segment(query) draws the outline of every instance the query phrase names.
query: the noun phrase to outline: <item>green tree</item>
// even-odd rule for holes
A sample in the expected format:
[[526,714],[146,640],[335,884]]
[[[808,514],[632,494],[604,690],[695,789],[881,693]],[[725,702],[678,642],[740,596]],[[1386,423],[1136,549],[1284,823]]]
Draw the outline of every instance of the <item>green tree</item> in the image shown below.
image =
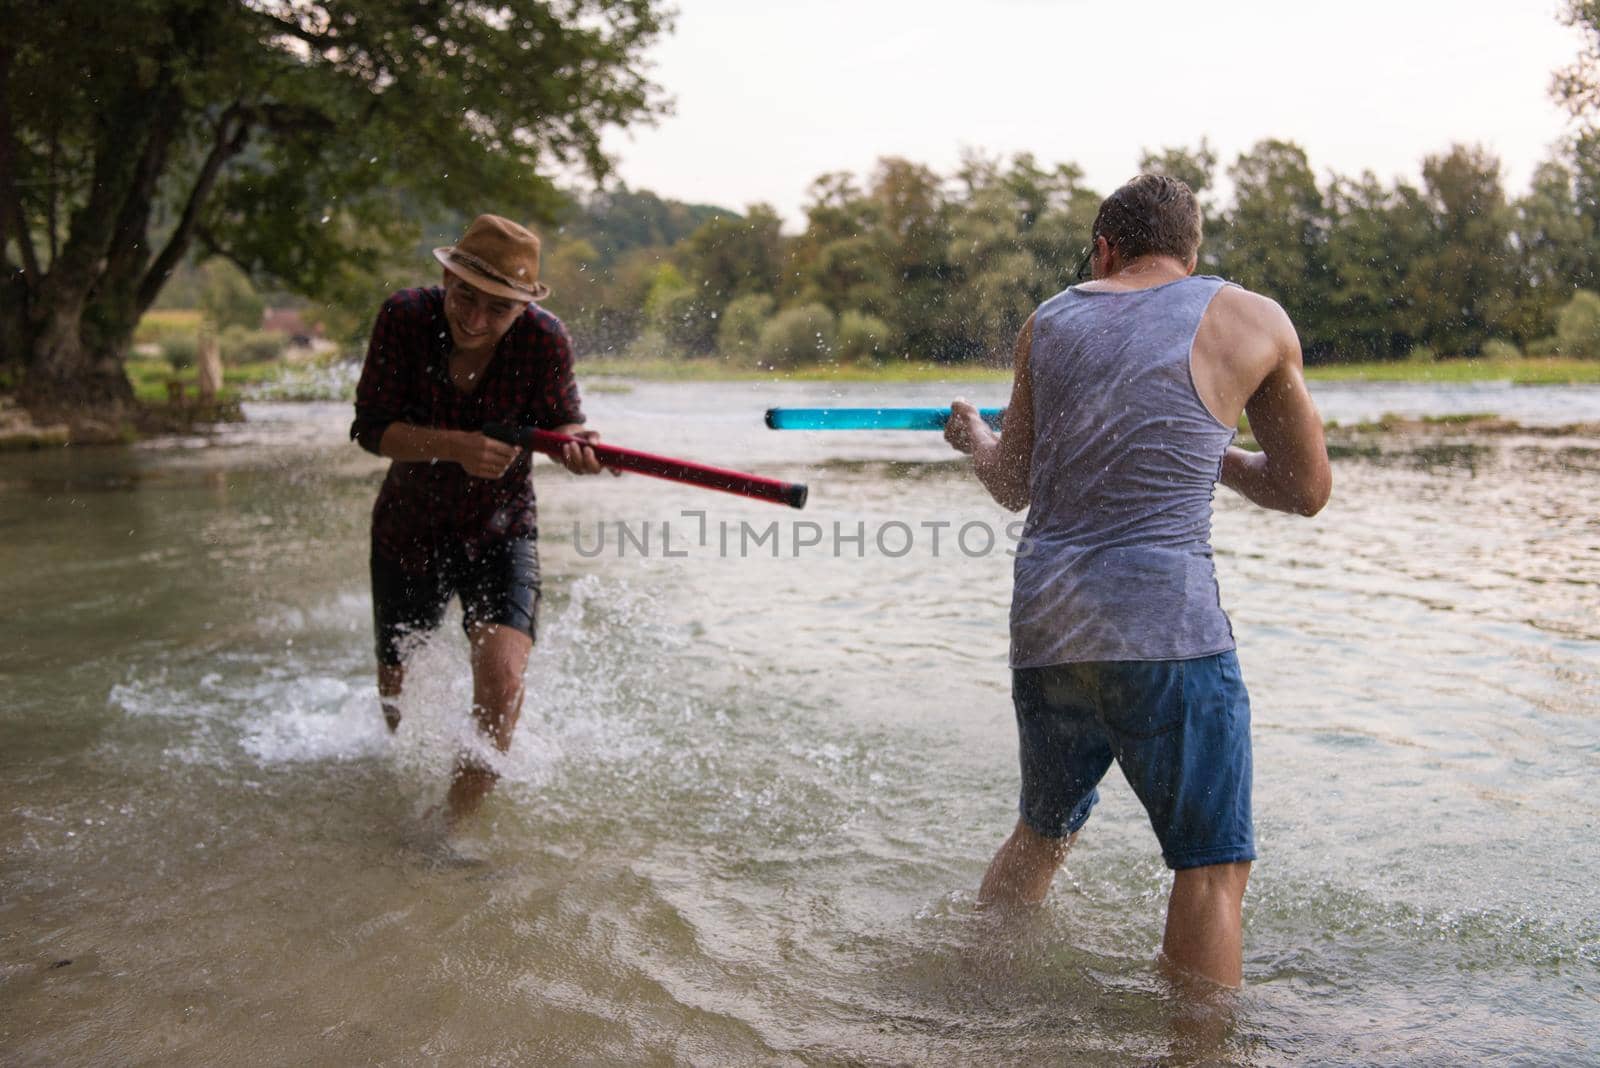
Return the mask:
[[736,214],[723,208],[662,198],[649,190],[631,191],[625,186],[598,191],[585,197],[575,197],[559,218],[564,239],[587,241],[599,254],[598,264],[608,268],[627,253],[643,248],[674,246],[708,220],[725,217],[734,218]]
[[1029,154],[1019,154],[1007,168],[970,157],[958,176],[968,192],[965,202],[954,206],[950,223],[951,237],[947,258],[955,270],[961,299],[946,331],[943,347],[971,356],[993,356],[1005,352],[1029,314],[1043,299],[1074,281],[1068,277],[1087,243],[1099,198],[1081,186],[1081,170],[1068,163],[1046,170]]
[[787,267],[784,282],[776,296],[784,303],[822,303],[836,309],[851,306],[882,313],[892,296],[892,283],[881,247],[880,207],[861,192],[853,176],[845,172],[828,172],[811,183],[805,231],[787,245]]
[[132,394],[121,365],[136,322],[192,247],[223,254],[254,275],[323,296],[347,267],[404,239],[400,198],[431,212],[447,206],[548,219],[561,200],[547,173],[577,166],[598,177],[608,172],[602,132],[660,112],[656,90],[639,72],[641,54],[667,27],[655,0],[505,0],[490,6],[458,0],[402,5],[369,0],[62,0],[53,4],[7,4],[0,54],[0,340],[26,354],[25,393],[35,402],[71,405],[125,402]]
[[839,316],[835,347],[839,359],[850,361],[869,359],[883,360],[895,354],[895,340],[893,330],[881,320],[852,309],[846,311]]
[[1228,171],[1235,187],[1234,204],[1217,230],[1216,253],[1224,276],[1279,301],[1300,328],[1308,349],[1315,349],[1327,311],[1328,282],[1325,249],[1328,222],[1323,198],[1303,149],[1291,142],[1264,140],[1242,155]]
[[1421,340],[1446,355],[1475,354],[1484,340],[1506,331],[1516,303],[1515,257],[1511,242],[1512,214],[1503,192],[1499,160],[1481,148],[1458,145],[1445,154],[1427,157],[1423,164],[1424,194],[1434,229],[1433,247],[1418,260],[1409,290],[1427,326]]
[[250,330],[260,330],[265,302],[246,275],[235,264],[215,256],[201,268],[203,280],[200,298],[201,308],[219,331],[235,325]]
[[1538,166],[1527,194],[1514,203],[1513,238],[1517,254],[1516,275],[1517,298],[1509,323],[1509,334],[1525,342],[1548,332],[1557,308],[1577,288],[1593,289],[1600,285],[1600,266],[1593,219],[1580,208],[1573,171],[1558,160],[1550,160]]
[[884,271],[892,285],[886,299],[876,306],[856,301],[849,305],[885,320],[911,351],[927,359],[958,359],[958,351],[950,347],[948,323],[961,313],[951,284],[953,275],[945,255],[950,241],[949,212],[941,178],[928,167],[895,156],[878,160],[869,193],[876,206]]
[[815,250],[808,263],[797,272],[805,282],[796,303],[820,303],[837,310],[855,309],[886,317],[896,305],[899,284],[891,272],[884,233],[875,232],[831,241]]
[[1215,179],[1218,156],[1207,138],[1203,138],[1195,149],[1180,147],[1164,147],[1158,152],[1143,150],[1139,162],[1140,172],[1161,174],[1184,181],[1195,194],[1204,218],[1207,235],[1201,245],[1198,268],[1201,273],[1223,273],[1220,245],[1210,237],[1210,229],[1217,221],[1217,209],[1214,201]]
[[685,287],[668,290],[653,299],[649,324],[678,353],[691,356],[705,355],[713,351],[716,343],[719,323],[717,311],[709,306],[703,291],[697,287]]
[[703,286],[687,279],[674,262],[665,260],[656,265],[643,301],[642,326],[678,355],[704,355],[714,348],[718,325],[716,309],[709,304]]
[[1435,242],[1431,219],[1420,192],[1406,184],[1385,189],[1369,171],[1359,179],[1334,178],[1327,195],[1330,222],[1325,253],[1329,271],[1329,315],[1322,320],[1318,342],[1328,358],[1341,360],[1390,359],[1409,352],[1425,328],[1412,299],[1411,273]]
[[[1041,274],[1034,294],[1041,300],[1075,280],[1068,277],[1088,239],[1101,197],[1082,185],[1083,172],[1076,164],[1064,163],[1047,169],[1038,165],[1031,154],[1022,153],[1013,158],[1011,167],[1000,176],[998,186],[1014,213],[1020,245],[1035,261]],[[969,212],[977,209],[976,199],[966,207]]]
[[847,172],[828,172],[815,179],[810,186],[810,201],[806,208],[808,222],[806,233],[813,243],[820,244],[839,239],[857,236],[873,228],[877,221],[876,205],[863,195],[853,176]]
[[1140,172],[1160,174],[1184,181],[1198,197],[1214,187],[1214,177],[1218,158],[1208,139],[1203,138],[1195,149],[1180,147],[1163,147],[1158,153],[1147,149],[1142,151],[1139,162]]
[[[574,343],[580,355],[624,352],[646,324],[647,307],[663,266],[669,266],[682,283],[682,278],[670,261],[670,250],[656,247],[642,247],[629,250],[608,267],[597,268],[599,279],[588,295],[583,332],[574,334]],[[561,296],[554,292],[551,299],[555,308],[566,314],[566,309],[556,302]]]
[[603,303],[609,275],[601,265],[599,252],[588,240],[580,239],[546,243],[542,249],[540,277],[551,289],[551,297],[544,303],[559,314],[575,339],[592,337],[603,319]]
[[717,311],[736,297],[752,293],[773,293],[781,280],[783,243],[780,218],[770,206],[757,203],[749,208],[745,216],[721,215],[707,220],[677,246],[676,257],[688,276],[699,281],[706,306]]
[[757,341],[757,353],[763,365],[773,368],[790,368],[827,359],[832,353],[836,337],[837,319],[829,309],[819,304],[805,304],[784,309],[765,324]]
[[737,298],[729,303],[719,320],[717,340],[717,351],[723,358],[733,360],[750,360],[755,356],[762,331],[775,307],[774,297],[764,293],[753,293]]
[[1577,211],[1596,238],[1596,244],[1591,245],[1592,270],[1600,274],[1600,130],[1588,130],[1574,137],[1565,148],[1564,162],[1572,172],[1574,203]]
[[1556,99],[1568,107],[1575,117],[1600,113],[1600,0],[1567,0],[1563,22],[1583,32],[1584,38],[1578,57],[1572,65],[1555,73],[1550,90]]
[[1558,350],[1561,354],[1594,358],[1600,358],[1600,294],[1580,289],[1558,312],[1556,336]]
[[785,304],[823,304],[833,313],[855,310],[887,322],[893,332],[922,348],[937,333],[937,323],[947,296],[944,246],[948,239],[943,182],[929,168],[903,159],[883,158],[876,165],[866,192],[846,173],[826,173],[813,183],[807,230],[793,242],[791,275],[797,284]]

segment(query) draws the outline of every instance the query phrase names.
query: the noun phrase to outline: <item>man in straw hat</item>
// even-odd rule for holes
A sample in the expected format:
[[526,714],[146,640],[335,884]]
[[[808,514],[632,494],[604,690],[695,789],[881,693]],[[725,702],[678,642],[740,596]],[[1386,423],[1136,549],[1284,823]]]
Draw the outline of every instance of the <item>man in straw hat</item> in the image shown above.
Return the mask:
[[[471,649],[474,719],[499,752],[507,751],[523,700],[523,676],[536,632],[540,584],[530,453],[482,434],[488,422],[535,426],[595,441],[599,434],[584,428],[569,336],[561,322],[536,304],[550,293],[539,277],[540,241],[530,230],[497,215],[477,217],[457,244],[433,251],[443,268],[442,286],[402,290],[385,301],[374,326],[357,392],[351,435],[364,449],[393,460],[373,510],[371,566],[380,700],[388,727],[398,729],[406,655],[417,636],[436,629],[452,596],[459,596]],[[459,756],[446,800],[452,823],[476,810],[497,779],[484,753]],[[569,444],[561,462],[575,474],[595,474],[602,469],[591,448]]]
[[[1193,276],[1201,238],[1201,212],[1188,185],[1148,173],[1130,181],[1102,202],[1079,275],[1092,266],[1093,279],[1057,294],[1034,311],[1016,342],[1013,395],[998,439],[969,404],[957,399],[945,435],[954,447],[972,454],[977,477],[1001,505],[1030,511],[1016,557],[1011,617],[1012,686],[1021,758],[1020,818],[982,879],[979,901],[1000,905],[1038,904],[1098,799],[1097,785],[1114,760],[1143,804],[1174,876],[1163,938],[1163,961],[1180,973],[1235,987],[1242,979],[1242,901],[1255,852],[1251,804],[1250,710],[1229,621],[1220,604],[1210,539],[1213,489],[1219,482],[1263,507],[1311,516],[1326,504],[1332,483],[1321,422],[1302,375],[1302,356],[1295,328],[1276,302],[1213,277]],[[1230,446],[1241,416],[1247,411],[1260,452]]]

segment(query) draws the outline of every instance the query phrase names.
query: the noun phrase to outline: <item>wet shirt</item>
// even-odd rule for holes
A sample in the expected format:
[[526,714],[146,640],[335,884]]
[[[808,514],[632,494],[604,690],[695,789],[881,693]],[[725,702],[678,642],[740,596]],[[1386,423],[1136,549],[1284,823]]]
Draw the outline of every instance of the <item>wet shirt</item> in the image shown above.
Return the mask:
[[[584,421],[574,373],[570,339],[560,320],[532,304],[500,341],[475,390],[463,393],[451,381],[448,363],[453,346],[444,312],[444,291],[440,286],[399,291],[385,302],[374,326],[357,391],[351,437],[376,455],[385,429],[394,422],[439,429],[477,431],[491,421],[549,429]],[[478,479],[453,462],[393,462],[373,508],[373,550],[394,562],[415,570],[426,566],[442,544],[455,544],[473,558],[489,544],[536,531],[535,496],[531,479],[531,453],[524,451],[500,479]]]
[[1194,341],[1210,301],[1228,282],[1199,275],[1147,289],[1105,292],[1073,287],[1045,302],[1035,313],[1029,364],[1034,408],[1034,443],[1030,466],[1030,508],[1014,566],[1011,663],[1015,668],[1038,667],[1071,662],[1180,660],[1207,656],[1235,648],[1231,625],[1221,606],[1210,538],[1213,494],[1234,428],[1219,423],[1200,398],[1190,371]]

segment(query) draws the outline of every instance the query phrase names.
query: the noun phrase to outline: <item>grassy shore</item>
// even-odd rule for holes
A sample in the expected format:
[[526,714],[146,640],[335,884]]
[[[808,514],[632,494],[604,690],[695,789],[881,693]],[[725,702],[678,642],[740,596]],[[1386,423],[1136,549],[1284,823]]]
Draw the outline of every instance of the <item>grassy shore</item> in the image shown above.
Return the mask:
[[[197,371],[192,367],[177,372],[165,359],[133,357],[124,365],[138,401],[148,404],[164,403],[168,398],[168,383],[174,381],[182,382],[188,395],[192,397],[196,391]],[[275,379],[287,366],[280,361],[271,360],[225,366],[223,378],[224,385],[218,400],[228,401],[237,400],[239,388]]]
[[178,309],[164,309],[146,312],[140,320],[133,339],[135,344],[151,344],[158,345],[171,338],[178,337],[195,338],[203,325],[203,314],[200,310]]
[[580,378],[600,376],[672,381],[807,381],[870,382],[1004,382],[1010,380],[1010,370],[974,365],[901,362],[880,364],[826,363],[783,369],[763,369],[737,364],[714,358],[690,359],[641,359],[606,357],[580,357],[576,365]]
[[1467,358],[1421,362],[1405,361],[1312,366],[1307,368],[1306,375],[1310,381],[1341,382],[1395,382],[1462,383],[1492,381],[1508,381],[1521,385],[1600,384],[1600,359],[1582,359],[1566,357],[1528,358],[1512,359]]
[[[672,381],[790,381],[980,383],[1009,382],[1011,369],[979,365],[900,362],[876,364],[819,364],[786,369],[759,369],[715,359],[638,359],[603,357],[579,358],[578,369],[581,378],[607,376]],[[1412,382],[1457,383],[1503,381],[1529,385],[1564,384],[1600,384],[1600,360],[1568,358],[1463,359],[1422,362],[1406,361],[1308,366],[1305,376],[1313,382]]]

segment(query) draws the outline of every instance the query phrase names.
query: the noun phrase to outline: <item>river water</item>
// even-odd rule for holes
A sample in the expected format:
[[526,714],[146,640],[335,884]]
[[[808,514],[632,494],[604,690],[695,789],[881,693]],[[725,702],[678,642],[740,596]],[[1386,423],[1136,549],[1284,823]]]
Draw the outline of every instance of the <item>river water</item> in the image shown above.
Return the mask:
[[[1168,880],[1142,812],[1117,772],[1045,907],[1021,920],[975,910],[975,884],[1015,814],[1015,744],[1005,659],[1012,517],[994,506],[933,434],[773,434],[759,423],[768,404],[940,402],[948,387],[596,383],[586,406],[609,440],[809,482],[804,513],[639,477],[580,480],[539,461],[545,599],[526,708],[500,790],[450,856],[418,832],[465,731],[469,681],[457,615],[419,654],[399,736],[386,735],[373,694],[364,533],[382,463],[346,443],[342,404],[259,405],[218,439],[0,456],[0,1058],[8,1063],[995,1064],[1327,1064],[1594,1063],[1600,1046],[1600,441],[1558,436],[1402,441],[1336,459],[1334,501],[1313,521],[1262,512],[1220,493],[1215,538],[1222,587],[1254,702],[1258,860],[1246,904],[1246,988],[1207,1005],[1174,995],[1153,968]],[[1330,419],[1488,410],[1550,424],[1600,419],[1600,390],[1323,386],[1316,395]],[[1002,403],[1003,387],[980,386],[970,399]]]

